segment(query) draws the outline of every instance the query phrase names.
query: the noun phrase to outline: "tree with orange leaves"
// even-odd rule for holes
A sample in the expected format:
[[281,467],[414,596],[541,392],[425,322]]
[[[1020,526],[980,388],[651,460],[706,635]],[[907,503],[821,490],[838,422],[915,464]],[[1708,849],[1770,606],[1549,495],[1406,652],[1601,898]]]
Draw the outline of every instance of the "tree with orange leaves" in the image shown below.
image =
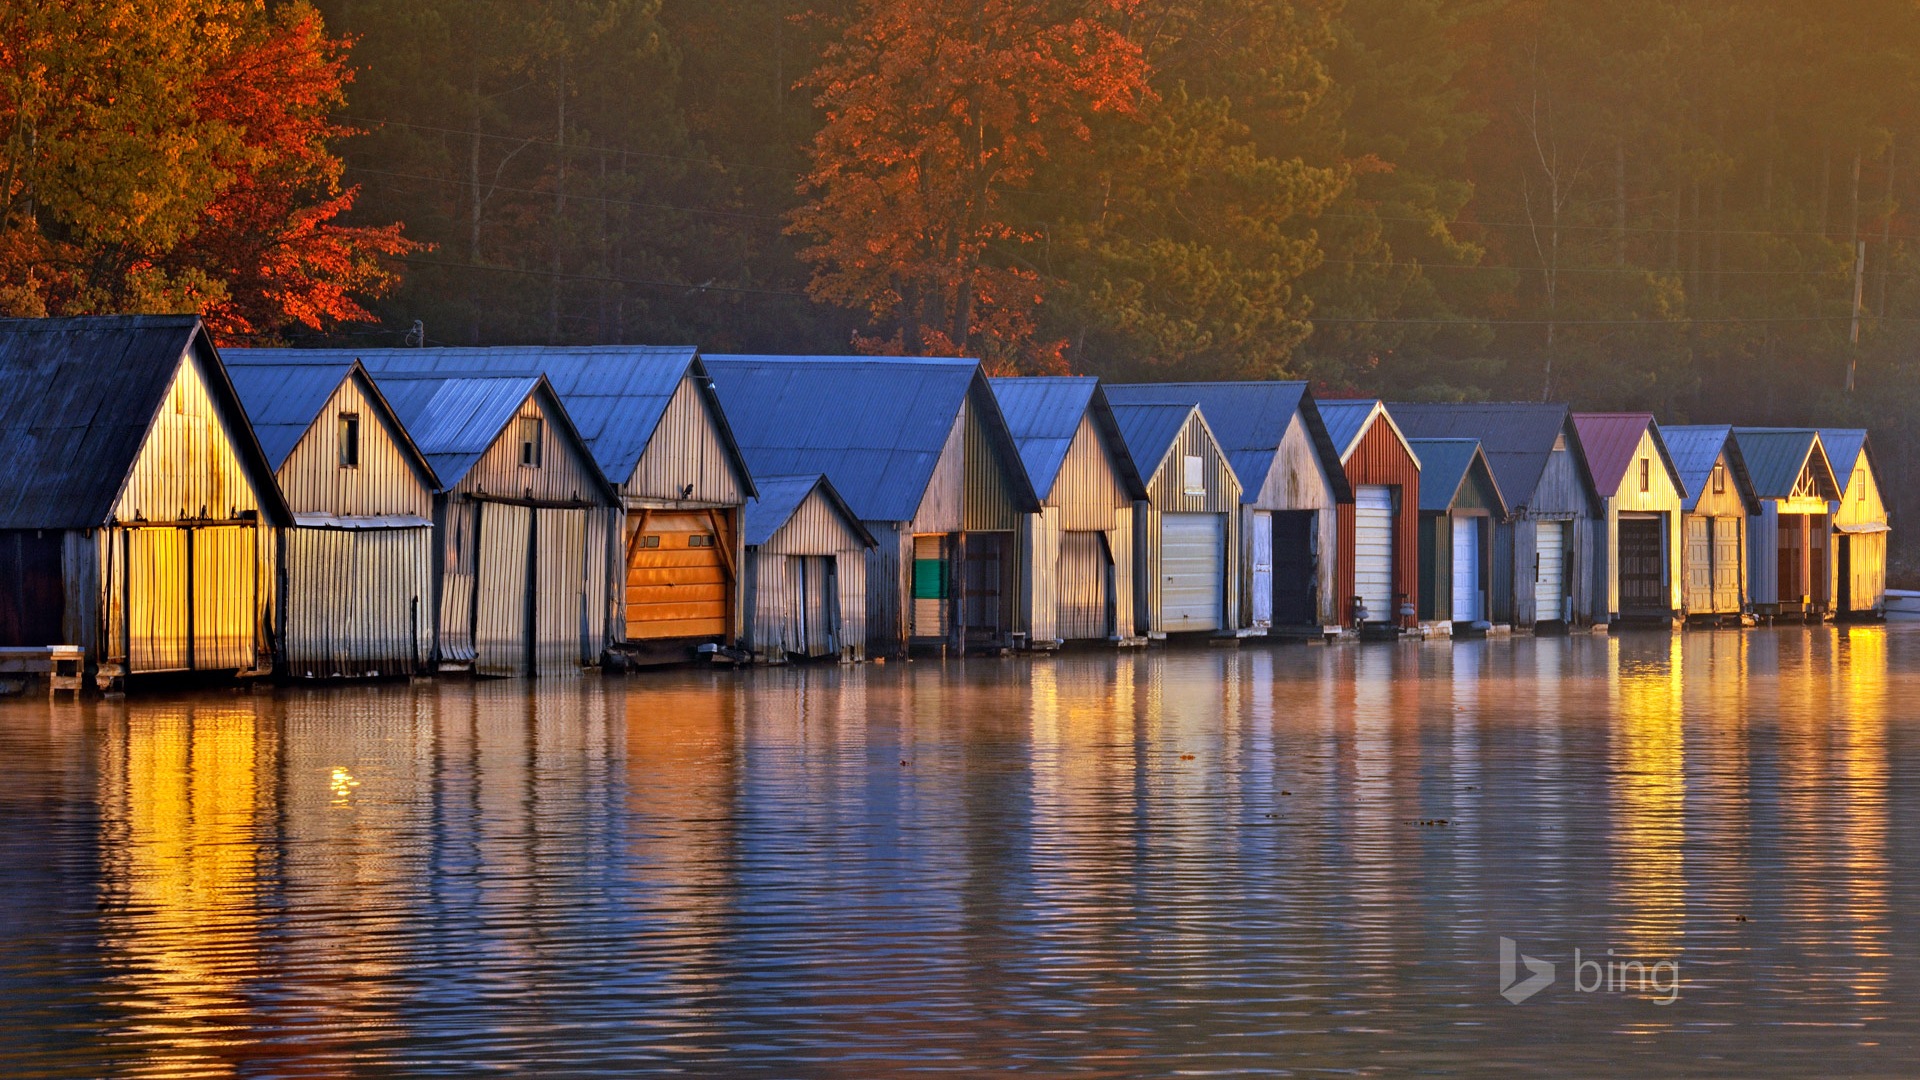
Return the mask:
[[341,165],[327,144],[347,132],[328,119],[350,78],[341,41],[327,36],[317,12],[300,2],[268,9],[260,0],[67,0],[54,4],[7,5],[0,15],[0,313],[20,315],[197,310],[224,341],[260,341],[296,324],[316,329],[369,318],[357,299],[379,295],[396,283],[389,259],[416,248],[395,225],[361,228],[338,223],[357,193],[341,185]]
[[1065,343],[1040,339],[1038,314],[1046,285],[1023,250],[1040,237],[1012,211],[1022,186],[1061,144],[1089,140],[1095,114],[1133,114],[1149,95],[1146,61],[1120,27],[1138,0],[865,0],[810,80],[826,118],[811,147],[811,166],[802,184],[810,199],[792,215],[792,229],[813,241],[802,253],[814,270],[809,289],[816,299],[866,311],[879,333],[859,343],[870,349],[925,354],[977,354],[999,371],[1060,369]]

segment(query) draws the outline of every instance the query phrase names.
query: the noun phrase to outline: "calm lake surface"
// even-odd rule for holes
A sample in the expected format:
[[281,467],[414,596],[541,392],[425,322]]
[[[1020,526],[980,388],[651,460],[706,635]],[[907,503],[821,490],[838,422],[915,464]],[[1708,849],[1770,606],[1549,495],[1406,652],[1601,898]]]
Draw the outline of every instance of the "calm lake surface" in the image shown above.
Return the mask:
[[[0,1075],[11,1077],[634,1075],[882,1077],[917,1072],[1065,1075],[1914,1075],[1920,1068],[1920,629],[1869,627],[1429,644],[1180,650],[516,683],[398,685],[254,694],[210,691],[77,704],[0,700]],[[1556,974],[1519,1005],[1502,997],[1501,936]]]

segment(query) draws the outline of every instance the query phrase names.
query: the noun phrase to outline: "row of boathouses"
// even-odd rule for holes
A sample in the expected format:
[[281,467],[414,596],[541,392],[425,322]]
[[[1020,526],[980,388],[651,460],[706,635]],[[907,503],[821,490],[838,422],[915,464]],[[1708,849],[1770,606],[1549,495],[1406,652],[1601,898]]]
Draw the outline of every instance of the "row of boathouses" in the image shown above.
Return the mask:
[[0,321],[0,436],[15,469],[0,495],[0,650],[77,644],[102,682],[163,672],[220,671],[338,679],[451,670],[522,677],[713,656],[774,661],[1052,648],[1071,641],[1132,645],[1160,638],[1381,636],[1781,618],[1871,617],[1883,610],[1888,520],[1865,431],[1658,425],[1649,413],[1580,414],[1554,404],[1431,404],[1319,399],[1299,382],[1105,384],[1091,377],[988,378],[972,359],[710,356],[691,348],[218,349],[192,316]]

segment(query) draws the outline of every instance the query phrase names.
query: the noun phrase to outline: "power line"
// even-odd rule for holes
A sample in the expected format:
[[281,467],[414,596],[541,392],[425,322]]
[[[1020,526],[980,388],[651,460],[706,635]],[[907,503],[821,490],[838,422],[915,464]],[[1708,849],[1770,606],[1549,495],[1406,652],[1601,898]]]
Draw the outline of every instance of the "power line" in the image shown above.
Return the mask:
[[412,256],[402,256],[399,260],[409,264],[437,268],[488,271],[529,276],[657,288],[689,293],[710,292],[812,299],[806,292],[788,290],[757,289],[749,287],[625,278],[607,275],[561,272],[550,270],[428,259]]

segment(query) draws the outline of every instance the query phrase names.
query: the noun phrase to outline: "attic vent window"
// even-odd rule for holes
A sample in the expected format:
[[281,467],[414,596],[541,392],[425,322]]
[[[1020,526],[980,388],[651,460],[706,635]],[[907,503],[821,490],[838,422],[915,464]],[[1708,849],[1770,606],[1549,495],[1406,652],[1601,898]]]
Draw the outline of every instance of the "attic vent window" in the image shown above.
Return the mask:
[[1714,494],[1721,494],[1725,493],[1726,472],[1724,464],[1715,464],[1712,473],[1712,490]]
[[360,416],[356,413],[348,412],[339,415],[339,445],[338,464],[340,468],[347,469],[357,468],[360,462]]
[[1650,458],[1641,457],[1639,461],[1639,490],[1644,493],[1650,492],[1651,479]]
[[1188,455],[1183,457],[1183,490],[1186,495],[1195,496],[1204,496],[1206,492],[1204,480],[1203,461],[1201,457]]
[[1862,506],[1866,505],[1868,495],[1864,469],[1857,468],[1852,475],[1850,482],[1857,491],[1856,502]]
[[1565,435],[1563,433],[1556,435],[1552,450],[1564,452],[1567,448]]
[[519,417],[519,464],[524,467],[537,468],[542,466],[543,430],[543,421],[539,416]]

